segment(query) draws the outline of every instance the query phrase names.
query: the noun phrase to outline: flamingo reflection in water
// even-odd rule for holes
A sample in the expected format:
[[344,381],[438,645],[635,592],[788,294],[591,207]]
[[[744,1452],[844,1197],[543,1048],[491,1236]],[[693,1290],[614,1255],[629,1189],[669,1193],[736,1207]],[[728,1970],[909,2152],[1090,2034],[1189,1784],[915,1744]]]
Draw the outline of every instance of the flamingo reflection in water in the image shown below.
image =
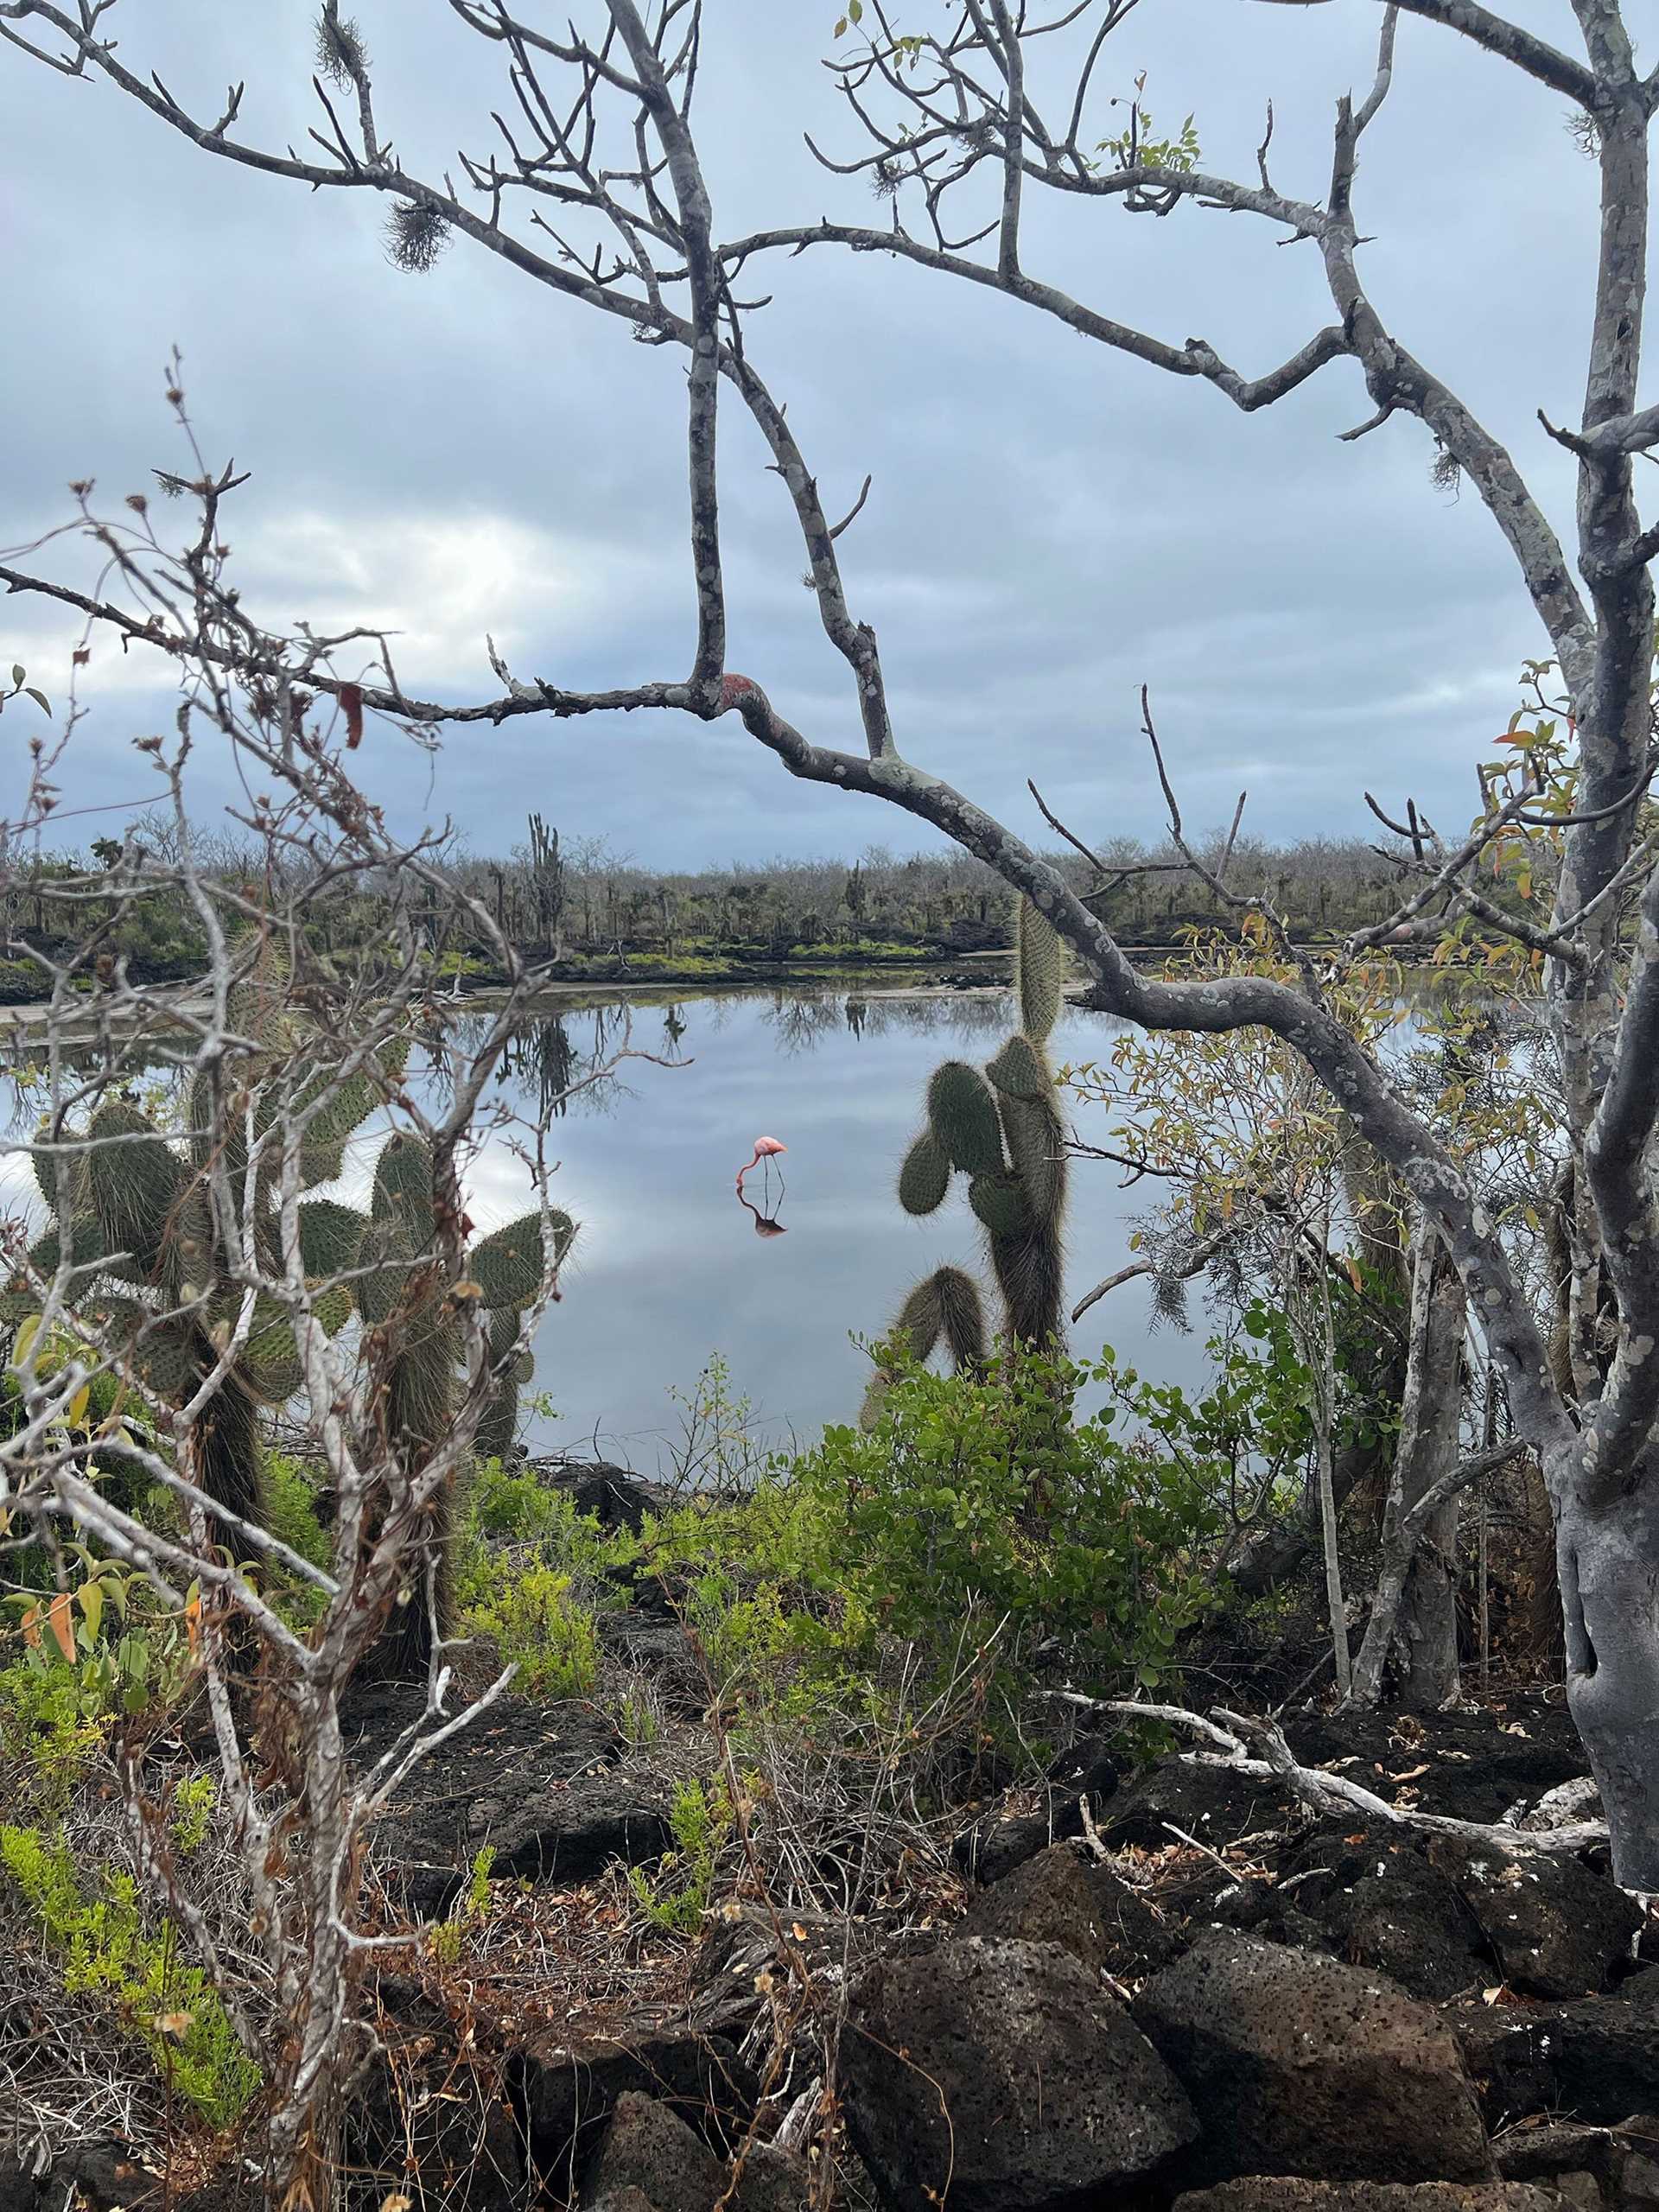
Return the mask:
[[753,1217],[755,1233],[761,1237],[774,1237],[786,1233],[786,1226],[775,1218],[762,1214],[760,1210],[740,1191],[737,1194],[739,1202]]

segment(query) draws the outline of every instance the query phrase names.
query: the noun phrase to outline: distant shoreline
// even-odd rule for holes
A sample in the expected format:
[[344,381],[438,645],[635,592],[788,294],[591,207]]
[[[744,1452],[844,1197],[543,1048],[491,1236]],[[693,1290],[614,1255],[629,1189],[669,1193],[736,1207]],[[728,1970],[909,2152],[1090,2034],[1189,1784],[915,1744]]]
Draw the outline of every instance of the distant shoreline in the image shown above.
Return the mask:
[[[600,972],[550,972],[529,995],[529,1007],[572,1011],[628,999],[644,1003],[780,988],[836,988],[878,997],[999,995],[1012,987],[1001,965],[1012,957],[1012,947],[950,956],[910,958],[880,956],[830,962],[731,961],[685,969],[615,965]],[[483,1007],[501,1001],[509,986],[497,975],[435,980],[431,995],[441,1002]],[[132,979],[153,992],[152,1005],[175,1004],[181,1014],[204,1003],[196,995],[199,978]],[[39,1000],[0,1004],[0,1036],[16,1036],[42,1025],[49,1007]],[[1140,966],[1179,958],[1188,947],[1133,945],[1123,950]],[[1086,1012],[1087,977],[1076,974],[1070,995],[1074,1007]],[[1465,972],[1461,963],[1435,971],[1448,978]]]

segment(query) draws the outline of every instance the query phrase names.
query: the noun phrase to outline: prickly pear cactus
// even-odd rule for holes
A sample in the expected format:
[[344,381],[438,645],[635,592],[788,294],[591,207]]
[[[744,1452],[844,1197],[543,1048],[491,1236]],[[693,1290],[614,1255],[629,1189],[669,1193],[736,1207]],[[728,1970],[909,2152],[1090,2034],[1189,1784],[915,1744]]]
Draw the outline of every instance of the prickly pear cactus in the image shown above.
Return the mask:
[[[1052,925],[1030,901],[1021,898],[1016,909],[1014,981],[1020,1024],[982,1071],[958,1059],[944,1062],[929,1080],[925,1124],[906,1154],[898,1180],[899,1203],[912,1217],[931,1216],[944,1204],[956,1174],[966,1178],[969,1205],[982,1230],[1008,1337],[1035,1346],[1061,1342],[1064,1263],[1063,1234],[1068,1189],[1064,1137],[1046,1045],[1063,1004],[1065,950]],[[892,1337],[922,1359],[944,1343],[959,1370],[986,1357],[986,1332],[979,1290],[960,1269],[943,1268],[914,1287],[893,1325]],[[887,1384],[879,1372],[866,1402],[864,1419],[872,1419]]]
[[[889,1334],[917,1361],[925,1361],[942,1342],[958,1372],[983,1363],[988,1352],[983,1305],[979,1285],[963,1270],[946,1264],[915,1285],[905,1301]],[[872,1378],[861,1414],[861,1426],[873,1427],[890,1383],[887,1372],[878,1366]]]
[[[167,1404],[186,1404],[230,1343],[243,1306],[236,1249],[248,1237],[266,1267],[280,1266],[276,1156],[248,1178],[248,1128],[270,1131],[280,1108],[316,1107],[300,1150],[302,1189],[339,1174],[346,1141],[372,1112],[382,1092],[365,1072],[331,1089],[328,1066],[279,1098],[276,1085],[263,1082],[307,1046],[288,1000],[286,957],[277,939],[250,944],[245,973],[231,990],[230,1027],[251,1048],[195,1077],[190,1094],[190,1128],[181,1135],[164,1128],[130,1098],[107,1096],[84,1127],[61,1127],[56,1142],[87,1144],[84,1152],[35,1151],[31,1165],[49,1217],[29,1256],[37,1274],[56,1271],[67,1211],[72,1262],[92,1269],[73,1287],[73,1304],[112,1346],[130,1378]],[[290,1398],[303,1380],[286,1310],[261,1298],[222,1389],[194,1436],[197,1480],[220,1502],[257,1523],[264,1517],[258,1408]],[[307,1199],[299,1205],[300,1260],[308,1280],[321,1285],[355,1267],[365,1224],[359,1212],[329,1199]],[[317,1319],[332,1332],[351,1318],[351,1298],[336,1288],[318,1297]],[[227,1166],[234,1223],[216,1223],[209,1178]],[[34,1302],[22,1292],[7,1300],[7,1312]],[[36,1145],[54,1141],[43,1125]]]
[[966,1063],[950,1060],[939,1066],[930,1081],[927,1097],[928,1127],[953,1168],[974,1176],[996,1173],[1003,1164],[1002,1141],[995,1095],[983,1074]]

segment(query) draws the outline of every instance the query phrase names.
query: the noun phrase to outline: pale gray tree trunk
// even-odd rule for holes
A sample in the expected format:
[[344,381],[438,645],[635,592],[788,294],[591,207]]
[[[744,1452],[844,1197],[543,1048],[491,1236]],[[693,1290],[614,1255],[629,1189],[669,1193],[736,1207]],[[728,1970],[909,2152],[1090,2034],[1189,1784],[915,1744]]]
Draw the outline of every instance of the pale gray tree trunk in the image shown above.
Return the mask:
[[[1467,1298],[1439,1235],[1420,1219],[1413,1236],[1408,1351],[1400,1430],[1383,1523],[1384,1559],[1400,1544],[1408,1516],[1458,1465]],[[1433,1710],[1457,1698],[1460,1688],[1458,1657],[1456,1550],[1460,1499],[1454,1491],[1424,1520],[1419,1521],[1402,1580],[1381,1580],[1373,1616],[1355,1671],[1353,1701],[1374,1705],[1380,1694],[1391,1647],[1397,1656],[1395,1697],[1406,1710]]]
[[1567,1632],[1569,1707],[1588,1754],[1613,1839],[1616,1878],[1627,1888],[1649,1893],[1659,1891],[1659,1643],[1655,1631],[1659,1612],[1659,1458],[1650,1450],[1634,1492],[1599,1507],[1585,1502],[1581,1489],[1558,1503],[1558,1556]]

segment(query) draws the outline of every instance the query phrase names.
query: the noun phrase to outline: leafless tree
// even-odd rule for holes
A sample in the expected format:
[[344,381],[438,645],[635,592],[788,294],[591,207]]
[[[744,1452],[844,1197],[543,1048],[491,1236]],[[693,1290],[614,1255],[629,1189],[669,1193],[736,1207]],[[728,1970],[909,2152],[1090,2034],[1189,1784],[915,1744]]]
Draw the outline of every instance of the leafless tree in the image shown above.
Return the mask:
[[[319,22],[318,120],[308,153],[238,136],[242,87],[215,114],[194,115],[109,35],[117,0],[0,0],[0,32],[45,66],[99,76],[214,158],[238,162],[315,192],[384,194],[396,258],[417,270],[461,236],[552,291],[685,357],[691,576],[697,616],[696,649],[685,672],[581,693],[499,672],[499,694],[459,708],[410,699],[387,667],[365,703],[414,727],[631,709],[739,718],[791,775],[894,804],[957,841],[1049,914],[1094,982],[1096,1003],[1147,1027],[1207,1031],[1262,1024],[1293,1045],[1406,1185],[1450,1251],[1523,1434],[1541,1456],[1556,1515],[1573,1707],[1605,1798],[1621,1880],[1659,1889],[1659,1211],[1652,1160],[1659,1099],[1659,877],[1642,806],[1655,766],[1649,701],[1657,533],[1641,519],[1633,463],[1659,441],[1659,411],[1638,395],[1646,277],[1649,135],[1659,78],[1639,71],[1618,0],[1573,0],[1582,59],[1471,0],[1405,0],[1381,8],[1376,71],[1363,98],[1338,101],[1330,171],[1315,199],[1280,189],[1264,141],[1255,179],[1233,181],[1100,114],[1099,60],[1129,0],[1079,0],[1039,18],[1019,0],[965,0],[941,29],[899,34],[876,0],[861,12],[866,37],[841,74],[861,149],[841,163],[893,200],[887,227],[820,220],[721,240],[690,119],[700,52],[697,0],[588,0],[582,27],[550,33],[501,0],[449,0],[458,29],[499,48],[510,88],[491,144],[460,159],[460,185],[406,169],[376,102],[370,57],[354,25],[328,0]],[[873,627],[853,613],[842,573],[842,531],[756,358],[753,273],[769,256],[826,249],[898,257],[933,279],[988,287],[1116,355],[1210,386],[1245,412],[1270,404],[1337,363],[1358,369],[1375,409],[1357,436],[1395,416],[1414,416],[1484,504],[1510,550],[1557,664],[1577,732],[1577,782],[1553,914],[1515,927],[1544,961],[1577,1163],[1570,1223],[1577,1356],[1564,1385],[1495,1224],[1461,1166],[1325,1003],[1318,971],[1184,985],[1141,975],[1060,873],[1002,823],[900,751]],[[1456,394],[1390,330],[1364,286],[1355,190],[1360,150],[1389,99],[1402,14],[1454,31],[1568,103],[1596,159],[1602,194],[1584,400],[1573,428],[1546,427],[1577,465],[1577,569],[1511,456]],[[1131,327],[1027,271],[1020,238],[1026,206],[1051,191],[1160,219],[1206,208],[1261,221],[1319,255],[1333,314],[1288,359],[1252,377],[1199,338],[1176,343]],[[722,389],[756,423],[795,513],[825,635],[844,662],[862,743],[850,750],[816,742],[728,655],[716,438]],[[1477,907],[1476,863],[1505,825],[1494,805],[1471,837],[1423,857],[1436,892]],[[1039,108],[1027,60],[1047,41],[1076,42],[1069,92],[1052,115]],[[164,626],[93,601],[111,626],[163,653],[181,650]],[[1591,1357],[1589,1325],[1611,1299],[1617,1319],[1611,1358]],[[1423,911],[1406,900],[1387,927],[1409,933]]]
[[[435,832],[403,843],[353,779],[361,710],[340,668],[383,639],[258,631],[226,575],[222,511],[234,480],[204,467],[193,442],[179,493],[200,509],[200,527],[181,554],[164,546],[142,497],[116,522],[81,511],[115,589],[176,659],[181,691],[173,734],[137,741],[161,798],[148,844],[131,833],[112,865],[53,880],[51,947],[14,931],[7,952],[35,966],[41,1001],[25,1029],[38,1069],[39,1131],[0,1144],[31,1165],[47,1218],[5,1225],[16,1413],[0,1448],[0,1570],[28,1546],[56,1563],[58,1605],[74,1619],[76,1539],[122,1562],[189,1631],[264,1971],[255,1986],[224,1960],[207,1920],[175,1882],[140,1729],[122,1762],[137,1854],[212,1977],[264,2085],[255,2158],[285,2205],[327,2201],[338,2084],[351,2056],[355,1984],[380,1938],[365,1933],[360,1892],[369,1828],[413,1765],[499,1696],[505,1675],[474,1700],[456,1699],[456,1649],[441,1607],[444,1503],[552,1295],[569,1227],[552,1210],[540,1132],[485,1098],[536,976],[497,938],[511,982],[499,1007],[456,1035],[435,994],[424,918],[452,902]],[[330,1562],[320,1567],[270,1533],[260,1491],[259,1405],[290,1407],[288,1433],[318,1470],[334,1503]],[[185,991],[137,984],[107,946],[124,912],[157,892],[187,902],[201,935],[204,974]],[[463,1173],[484,1141],[517,1147],[533,1203],[499,1278],[465,1211]],[[0,835],[0,884],[26,872],[74,767],[80,705],[72,697],[53,735],[35,737],[24,803]],[[353,1755],[346,1707],[353,1680],[408,1618],[425,1656],[397,1732]],[[209,746],[229,751],[247,798],[232,815],[245,841],[228,874],[210,868],[186,799],[193,757]],[[319,904],[371,876],[387,887],[390,936],[377,957],[336,966],[313,946]],[[369,1143],[380,1147],[373,1215],[317,1193]],[[310,1592],[312,1625],[283,1605],[273,1574]],[[416,1367],[442,1418],[410,1415]],[[140,1503],[153,1485],[173,1503],[166,1516]]]

